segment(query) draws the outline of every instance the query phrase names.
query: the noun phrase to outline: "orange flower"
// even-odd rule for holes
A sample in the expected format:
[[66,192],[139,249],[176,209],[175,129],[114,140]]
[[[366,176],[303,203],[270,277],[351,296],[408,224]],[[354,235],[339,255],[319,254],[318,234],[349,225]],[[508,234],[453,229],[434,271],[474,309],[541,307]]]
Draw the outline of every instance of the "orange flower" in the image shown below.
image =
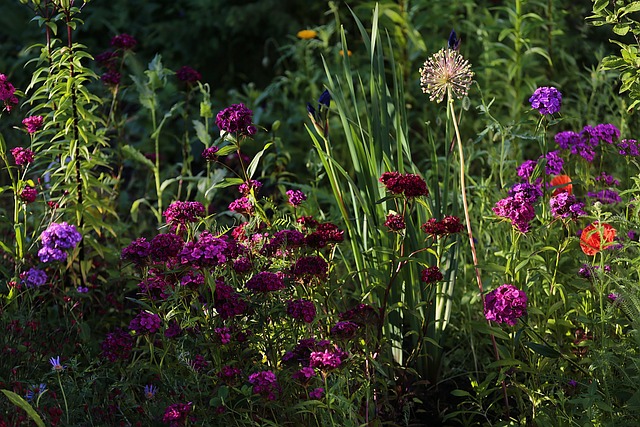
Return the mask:
[[[350,57],[352,55],[352,51],[351,50],[347,50],[347,55]],[[341,48],[341,50],[339,50],[339,54],[340,56],[344,56],[344,52]]]
[[554,190],[553,197],[562,192],[566,192],[572,195],[572,189],[571,178],[567,175],[556,175],[550,182],[551,186],[556,187]]
[[302,30],[297,33],[297,37],[304,40],[307,40],[315,38],[317,36],[317,32],[314,30]]
[[[604,247],[613,242],[616,235],[616,230],[611,225],[604,223],[601,224],[596,221],[585,228],[582,232],[580,238],[580,245],[583,252],[587,255],[591,256],[597,254],[603,247],[601,245],[604,241]],[[602,229],[603,236],[600,234]]]

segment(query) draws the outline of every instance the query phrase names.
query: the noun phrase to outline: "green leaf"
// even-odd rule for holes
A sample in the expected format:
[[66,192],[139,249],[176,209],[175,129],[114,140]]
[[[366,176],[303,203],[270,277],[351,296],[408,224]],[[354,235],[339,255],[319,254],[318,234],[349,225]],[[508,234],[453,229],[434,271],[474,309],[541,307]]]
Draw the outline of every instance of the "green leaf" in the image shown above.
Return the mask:
[[264,147],[261,151],[256,154],[249,165],[247,169],[247,174],[250,180],[252,178],[258,165],[260,160],[264,153],[273,143],[269,142]]
[[211,143],[211,137],[207,131],[206,130],[205,125],[201,122],[197,120],[193,120],[193,125],[196,131],[197,137],[206,147],[209,147]]
[[135,161],[144,165],[148,167],[152,170],[155,168],[155,164],[149,159],[143,155],[140,151],[133,147],[129,145],[124,145],[126,146],[121,147],[122,152],[125,158]]
[[554,358],[559,358],[561,354],[557,351],[553,349],[548,346],[532,342],[525,342],[525,346],[529,348],[536,353],[545,357]]
[[599,13],[606,8],[609,4],[609,0],[596,0],[593,6],[593,10],[594,14],[598,14]]
[[27,401],[17,394],[13,392],[8,390],[3,389],[1,390],[12,403],[26,411],[29,417],[35,422],[38,427],[46,427],[43,421],[39,415]]

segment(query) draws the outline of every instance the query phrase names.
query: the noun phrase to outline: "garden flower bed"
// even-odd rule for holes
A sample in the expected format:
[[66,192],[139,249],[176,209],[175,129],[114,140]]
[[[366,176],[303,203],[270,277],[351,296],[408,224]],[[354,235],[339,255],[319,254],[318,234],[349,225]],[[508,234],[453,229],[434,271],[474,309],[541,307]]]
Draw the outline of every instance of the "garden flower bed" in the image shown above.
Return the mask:
[[[622,37],[607,58],[571,49],[573,21],[559,13],[569,2],[516,2],[481,8],[471,17],[462,2],[385,2],[348,9],[328,2],[329,22],[295,32],[278,51],[284,72],[263,89],[251,85],[222,94],[192,65],[168,65],[159,51],[143,61],[143,41],[126,32],[110,35],[108,50],[95,52],[83,44],[83,19],[94,3],[69,0],[20,0],[43,40],[25,50],[27,79],[8,70],[0,75],[0,246],[3,254],[0,264],[0,426],[166,426],[591,425],[636,425],[640,420],[638,333],[640,314],[638,193],[640,189],[637,132],[637,42],[624,37],[640,32],[635,19],[640,1],[622,5],[595,0],[581,20]],[[599,63],[589,72],[579,67],[578,52]],[[467,15],[453,31],[443,12]],[[427,11],[437,16],[437,31],[427,34]]]

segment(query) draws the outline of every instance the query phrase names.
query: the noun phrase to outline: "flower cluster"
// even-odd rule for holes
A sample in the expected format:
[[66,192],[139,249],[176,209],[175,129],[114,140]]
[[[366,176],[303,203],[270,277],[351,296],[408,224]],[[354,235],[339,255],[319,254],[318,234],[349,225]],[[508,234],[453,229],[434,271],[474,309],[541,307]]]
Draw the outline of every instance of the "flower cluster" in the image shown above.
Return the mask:
[[560,111],[562,100],[562,93],[553,87],[538,87],[528,101],[531,103],[532,108],[538,110],[541,115],[552,115]]
[[26,203],[31,203],[35,201],[37,197],[37,192],[36,188],[29,186],[25,186],[19,195],[20,199]]
[[188,84],[195,84],[203,78],[200,73],[194,69],[188,66],[182,66],[176,73],[176,77],[181,81]]
[[330,370],[339,368],[349,355],[349,354],[337,347],[324,349],[323,351],[312,351],[309,356],[309,367],[316,368],[322,370]]
[[202,268],[210,268],[227,262],[227,253],[230,247],[225,239],[216,237],[206,230],[201,233],[196,241],[190,241],[186,243],[178,255],[180,264],[185,265],[190,265]]
[[179,403],[173,404],[166,408],[163,417],[163,422],[167,424],[171,427],[180,427],[185,426],[188,418],[188,415],[191,411],[192,407],[192,403],[190,402],[185,404]]
[[440,270],[438,266],[432,266],[422,270],[421,275],[421,280],[427,284],[431,284],[443,280],[443,275]]
[[414,174],[402,174],[398,172],[386,172],[380,177],[379,181],[384,184],[387,190],[388,191],[394,194],[404,194],[405,197],[410,198],[421,196],[428,196],[429,192],[425,180],[419,176]]
[[44,121],[44,118],[41,116],[32,116],[25,118],[22,122],[22,124],[26,127],[27,131],[29,134],[33,134],[37,132],[37,131],[41,129]]
[[82,240],[82,235],[77,231],[76,227],[65,222],[60,223],[51,223],[42,233],[40,237],[42,244],[42,248],[37,252],[41,262],[62,261],[66,260],[67,256],[66,250],[72,249]]
[[596,155],[596,147],[602,142],[612,145],[616,144],[621,152],[629,149],[628,142],[624,142],[616,143],[620,136],[620,132],[613,124],[599,124],[594,127],[587,125],[578,133],[571,131],[566,131],[555,134],[554,140],[562,150],[569,150],[571,154],[580,156],[589,162],[593,161]]
[[301,205],[307,198],[307,197],[302,191],[298,190],[288,190],[286,193],[288,197],[288,203],[294,207],[297,207]]
[[578,201],[574,195],[565,191],[561,191],[551,197],[550,202],[549,201],[552,215],[557,218],[566,218],[577,219],[578,217],[586,215],[586,213],[583,209],[584,207],[584,203]]
[[332,243],[341,243],[344,239],[344,231],[338,229],[337,225],[330,223],[317,224],[316,230],[304,237],[304,242],[308,247],[319,249],[324,247]]
[[426,233],[433,237],[438,237],[445,236],[451,234],[455,234],[461,232],[464,228],[458,217],[452,216],[446,216],[441,220],[439,221],[435,218],[431,218],[425,223],[420,228]]
[[244,314],[247,310],[247,304],[238,292],[237,292],[230,286],[220,280],[217,281],[214,296],[214,306],[216,310],[220,315],[222,319],[226,319],[232,317]]
[[14,86],[9,82],[5,74],[0,74],[0,101],[2,101],[4,105],[4,109],[9,112],[13,109],[14,106],[18,104],[18,99],[15,95],[16,90]]
[[33,162],[34,158],[34,153],[32,150],[20,147],[16,147],[10,150],[14,158],[16,165],[20,166],[27,165]]
[[305,256],[299,258],[292,269],[293,275],[297,278],[304,278],[309,279],[312,277],[325,278],[328,272],[328,264],[322,257],[316,256]]
[[315,318],[316,314],[316,309],[313,301],[306,300],[302,299],[296,300],[290,300],[287,305],[287,314],[294,319],[303,321],[306,323],[312,323]]
[[499,200],[492,209],[496,215],[510,220],[513,226],[517,228],[520,232],[524,233],[529,232],[530,222],[535,216],[535,211],[531,201],[535,196],[535,194],[527,191],[523,192],[515,191],[514,193],[506,198]]
[[285,289],[285,283],[283,279],[283,275],[280,273],[276,273],[265,271],[263,271],[256,274],[247,281],[246,288],[255,292],[270,292]]
[[132,36],[126,33],[122,33],[113,37],[110,42],[111,46],[117,49],[128,50],[132,50],[137,44],[137,40]]
[[355,336],[361,327],[360,325],[354,322],[346,320],[338,322],[332,327],[330,331],[330,335],[335,338],[341,340],[349,340],[355,337]]
[[485,302],[484,313],[487,320],[494,321],[498,323],[506,323],[512,326],[516,324],[519,318],[527,314],[527,297],[524,291],[521,291],[511,284],[504,284],[488,293],[485,298]]
[[218,157],[216,153],[219,151],[219,147],[215,146],[205,148],[202,153],[202,157],[205,161],[209,162],[213,162],[217,161]]
[[161,318],[157,314],[146,311],[141,311],[135,318],[131,320],[129,325],[129,329],[141,335],[148,334],[152,334],[156,332],[160,329],[161,323]]
[[275,374],[270,370],[251,373],[248,378],[249,383],[253,385],[253,393],[261,395],[270,400],[276,400],[276,394],[280,388]]
[[254,135],[257,131],[256,127],[252,125],[253,112],[243,104],[234,104],[224,109],[217,114],[216,119],[216,124],[221,131],[234,134],[245,135]]
[[239,185],[238,190],[243,196],[247,196],[250,195],[252,190],[256,195],[258,192],[263,185],[260,181],[254,180],[249,180]]
[[386,218],[384,225],[391,231],[396,232],[400,232],[406,228],[406,224],[404,218],[401,214],[389,213]]
[[28,270],[20,274],[21,279],[27,288],[39,287],[45,284],[47,280],[47,274],[42,270],[33,267]]
[[111,332],[107,333],[105,339],[101,344],[102,356],[111,362],[115,362],[119,360],[127,360],[131,353],[133,347],[134,341],[133,337],[126,331],[120,328],[117,328]]
[[254,211],[254,205],[248,197],[240,197],[229,204],[228,209],[240,214],[244,214],[251,215]]
[[184,225],[188,223],[198,222],[197,221],[204,216],[205,212],[204,206],[199,202],[189,202],[175,201],[169,205],[167,209],[163,212],[163,216],[166,218],[166,222],[173,225]]

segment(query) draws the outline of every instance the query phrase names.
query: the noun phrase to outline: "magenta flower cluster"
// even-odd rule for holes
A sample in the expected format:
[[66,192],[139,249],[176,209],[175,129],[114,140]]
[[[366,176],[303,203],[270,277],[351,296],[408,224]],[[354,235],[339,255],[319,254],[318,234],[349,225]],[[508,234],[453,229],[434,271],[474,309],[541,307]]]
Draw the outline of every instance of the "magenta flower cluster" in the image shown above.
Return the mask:
[[18,99],[15,95],[16,89],[8,80],[5,74],[0,74],[0,101],[2,101],[4,105],[4,109],[9,112],[13,109],[14,106],[18,104]]
[[113,37],[110,42],[111,46],[117,49],[128,50],[132,50],[137,44],[137,40],[132,36],[126,33],[122,33]]
[[324,349],[323,351],[314,351],[309,354],[309,367],[316,368],[326,371],[339,368],[349,355],[349,354],[336,347]]
[[192,409],[192,403],[190,402],[185,404],[183,403],[179,403],[173,404],[166,408],[163,417],[162,421],[170,427],[181,427],[185,426],[188,419],[188,416]]
[[578,217],[587,215],[583,208],[584,208],[584,202],[578,202],[574,195],[563,191],[550,198],[550,207],[552,215],[557,218],[564,218],[577,219]]
[[217,153],[220,149],[216,146],[212,146],[212,147],[205,148],[202,153],[202,157],[205,161],[210,162],[215,162],[218,158]]
[[315,318],[316,314],[316,309],[313,301],[301,299],[295,300],[290,300],[287,305],[287,314],[296,320],[300,320],[306,323],[312,323]]
[[166,218],[166,222],[173,225],[184,225],[188,223],[196,222],[205,215],[205,210],[201,202],[189,202],[175,201],[169,205],[167,209],[163,212],[163,216]]
[[400,214],[389,213],[386,218],[384,224],[390,231],[397,232],[404,230],[406,228],[406,224],[403,216]]
[[25,186],[21,192],[20,193],[20,199],[26,203],[33,203],[36,199],[38,194],[36,188],[29,186]]
[[252,125],[253,112],[243,104],[234,104],[224,109],[217,114],[216,119],[216,124],[220,130],[228,133],[249,136],[254,135],[257,131],[256,127]]
[[30,135],[35,133],[42,128],[44,122],[44,118],[41,116],[32,116],[25,118],[22,122],[22,124],[26,127],[27,131]]
[[227,261],[227,252],[230,248],[225,239],[217,237],[206,230],[201,233],[196,241],[190,241],[186,243],[178,255],[179,261],[182,265],[190,265],[202,268],[209,268],[217,266]]
[[527,297],[524,291],[518,289],[511,284],[504,284],[485,295],[485,301],[484,312],[486,320],[494,321],[498,323],[506,323],[512,326],[516,324],[518,319],[527,314]]
[[307,198],[307,196],[300,190],[289,190],[285,192],[287,193],[288,199],[289,204],[293,206],[293,207],[297,207],[301,205]]
[[276,376],[271,369],[250,374],[248,378],[249,383],[253,385],[253,393],[261,395],[270,400],[276,400],[276,395],[280,389]]
[[117,328],[111,332],[107,333],[105,339],[101,344],[102,356],[111,362],[115,362],[119,360],[126,361],[129,357],[133,348],[134,340],[130,333],[120,328]]
[[464,227],[459,218],[454,216],[446,216],[441,220],[439,221],[435,218],[431,218],[421,226],[422,230],[433,237],[437,237],[444,236],[451,234],[455,234],[461,232],[464,228]]
[[425,180],[419,176],[414,174],[403,174],[393,171],[395,172],[387,172],[383,173],[379,180],[386,188],[390,192],[394,194],[402,194],[407,198],[413,198],[421,196],[428,196],[429,192]]
[[62,261],[66,260],[67,256],[66,250],[72,249],[82,240],[82,235],[77,231],[76,227],[65,222],[60,223],[51,223],[42,233],[40,237],[42,244],[42,248],[37,252],[41,262]]
[[265,271],[263,271],[256,274],[247,281],[246,288],[252,291],[261,293],[281,290],[285,288],[285,282],[281,273],[276,273]]
[[538,110],[541,115],[551,115],[560,111],[562,100],[562,95],[560,91],[554,87],[538,87],[529,99],[532,108]]
[[568,150],[571,154],[580,156],[589,162],[593,161],[596,155],[596,149],[600,143],[605,143],[611,145],[616,145],[620,151],[626,152],[629,147],[627,140],[617,143],[621,133],[618,128],[611,124],[599,124],[595,126],[584,126],[582,130],[578,133],[571,131],[567,131],[561,132],[555,135],[554,140],[562,150]]
[[32,150],[20,147],[16,147],[10,150],[14,158],[16,165],[20,166],[27,165],[33,162],[34,158],[34,153]]
[[438,266],[432,266],[422,270],[421,275],[421,280],[427,284],[432,284],[443,280],[443,275],[440,270]]
[[298,258],[292,270],[293,275],[297,278],[304,278],[309,279],[312,277],[324,278],[328,273],[328,264],[321,256],[306,256]]
[[141,311],[135,318],[131,320],[129,325],[129,329],[141,335],[152,334],[156,332],[160,329],[161,323],[161,318],[157,314],[146,311]]
[[176,73],[176,77],[181,81],[188,84],[192,84],[196,83],[202,79],[201,73],[200,73],[191,67],[185,65],[180,68]]

